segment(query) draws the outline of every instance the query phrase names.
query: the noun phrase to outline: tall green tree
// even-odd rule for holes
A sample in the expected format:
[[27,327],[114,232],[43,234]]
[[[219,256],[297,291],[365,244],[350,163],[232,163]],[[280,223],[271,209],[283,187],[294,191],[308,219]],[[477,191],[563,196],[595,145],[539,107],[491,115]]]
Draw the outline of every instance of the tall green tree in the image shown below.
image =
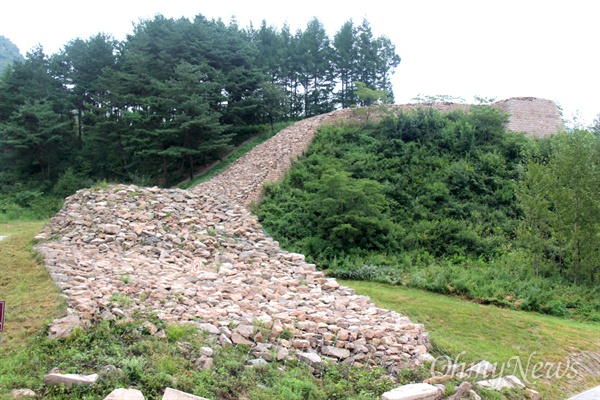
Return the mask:
[[69,153],[64,141],[70,136],[69,109],[65,96],[65,88],[55,77],[54,65],[51,58],[47,57],[42,47],[35,47],[23,62],[15,62],[5,73],[0,81],[0,170],[4,171],[7,187],[20,182],[28,186],[39,186],[39,181],[45,181],[45,185],[49,185],[62,170],[68,169]]
[[111,36],[104,34],[98,34],[86,40],[79,39],[71,40],[55,58],[55,62],[59,63],[62,73],[63,85],[68,86],[72,107],[76,111],[77,145],[81,147],[83,140],[83,134],[84,126],[90,126],[94,125],[98,117],[93,111],[98,109],[99,103],[99,94],[104,89],[98,84],[103,68],[115,66],[116,60],[117,43]]
[[550,226],[550,207],[551,203],[549,195],[551,180],[548,169],[543,165],[531,159],[527,164],[526,169],[516,191],[516,196],[523,214],[523,219],[517,233],[528,249],[533,253],[535,273],[539,277],[539,264],[542,257],[544,249],[548,242]]
[[176,73],[175,77],[166,82],[164,93],[171,101],[172,115],[171,121],[164,121],[178,136],[177,140],[168,149],[168,155],[176,161],[187,162],[188,177],[192,180],[197,160],[206,163],[210,156],[218,156],[230,147],[229,143],[233,135],[225,133],[226,126],[220,123],[220,114],[212,109],[209,99],[214,95],[215,85],[210,79],[210,75],[215,72],[208,65],[196,66],[183,62],[176,67]]
[[600,140],[589,132],[577,130],[576,131],[557,135],[552,138],[552,150],[549,166],[555,181],[551,187],[550,194],[555,207],[553,215],[552,225],[558,237],[568,238],[566,243],[567,257],[570,262],[573,278],[576,283],[586,274],[592,280],[599,267],[600,261],[600,248],[598,240],[600,232]]
[[398,66],[400,62],[400,58],[395,51],[395,47],[387,37],[383,36],[378,38],[374,38],[370,24],[365,18],[362,23],[357,29],[357,50],[356,75],[355,80],[365,83],[367,87],[376,90],[387,90],[390,94],[391,101],[393,102],[393,93],[389,76],[393,73],[393,69]]
[[305,116],[310,116],[320,114],[332,110],[331,94],[333,85],[332,50],[329,38],[323,25],[317,18],[313,18],[308,24],[304,32],[298,34],[298,50],[302,57],[303,61],[300,76],[300,82],[303,87],[304,107],[304,112]]
[[284,89],[280,86],[270,82],[264,82],[261,86],[258,96],[260,100],[259,106],[259,110],[262,120],[268,121],[272,130],[274,127],[274,122],[278,121],[284,118],[288,109],[288,100]]
[[333,45],[335,50],[334,57],[334,65],[336,77],[339,81],[340,85],[340,89],[336,95],[336,101],[343,108],[347,108],[356,103],[356,98],[354,94],[353,86],[355,77],[357,58],[357,32],[352,20],[346,22],[334,36]]
[[65,138],[69,123],[65,116],[54,111],[52,103],[48,100],[25,101],[2,127],[2,138],[5,161],[11,160],[13,166],[24,172],[33,168],[38,169],[43,182],[57,176],[58,165],[62,151],[65,145]]
[[[524,216],[519,232],[526,245],[533,253],[536,270],[541,256],[545,254],[557,262],[560,273],[571,278],[576,283],[586,280],[593,283],[600,266],[600,246],[598,240],[600,236],[600,189],[600,140],[590,132],[576,130],[558,134],[549,139],[550,147],[545,164],[532,160],[527,163],[526,170],[517,190],[517,197]],[[541,141],[542,146],[547,142]]]

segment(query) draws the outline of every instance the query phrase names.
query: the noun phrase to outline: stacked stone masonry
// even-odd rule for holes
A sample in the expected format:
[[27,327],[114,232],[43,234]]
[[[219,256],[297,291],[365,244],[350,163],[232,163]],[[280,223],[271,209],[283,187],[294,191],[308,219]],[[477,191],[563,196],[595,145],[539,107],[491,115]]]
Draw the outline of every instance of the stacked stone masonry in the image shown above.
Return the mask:
[[[67,199],[62,209],[36,238],[40,241],[36,248],[43,256],[50,275],[66,296],[69,313],[86,323],[154,313],[163,321],[194,324],[211,335],[217,344],[249,345],[257,357],[282,359],[297,353],[298,357],[310,360],[323,358],[361,364],[385,365],[390,370],[428,360],[429,337],[422,326],[395,312],[376,307],[369,299],[325,276],[299,254],[290,253],[280,248],[277,242],[265,234],[257,220],[245,207],[259,200],[264,183],[281,178],[292,162],[306,150],[319,126],[354,117],[353,110],[342,110],[300,121],[254,149],[213,179],[190,190],[148,188],[120,185],[105,189],[82,190]],[[442,104],[435,107],[445,112],[455,105]]]

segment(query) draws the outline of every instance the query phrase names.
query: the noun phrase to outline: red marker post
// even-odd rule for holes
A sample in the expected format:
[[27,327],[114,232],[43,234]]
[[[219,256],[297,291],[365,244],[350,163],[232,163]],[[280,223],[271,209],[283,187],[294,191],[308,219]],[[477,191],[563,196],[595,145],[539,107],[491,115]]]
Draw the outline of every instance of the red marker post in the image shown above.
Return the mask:
[[5,301],[0,301],[0,344],[1,346],[2,338],[2,334],[4,326],[4,317],[5,305]]

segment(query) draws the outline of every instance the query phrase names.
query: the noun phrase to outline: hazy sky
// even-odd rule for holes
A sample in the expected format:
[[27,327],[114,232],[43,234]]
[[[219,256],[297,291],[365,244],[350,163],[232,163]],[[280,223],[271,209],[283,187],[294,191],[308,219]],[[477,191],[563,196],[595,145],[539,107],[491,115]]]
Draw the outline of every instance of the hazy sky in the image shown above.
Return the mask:
[[519,96],[540,97],[556,101],[563,107],[565,117],[569,118],[578,110],[586,123],[590,123],[600,111],[600,0],[361,0],[312,0],[293,1],[279,0],[161,0],[0,0],[0,34],[14,42],[24,54],[37,44],[41,44],[47,53],[55,53],[70,40],[79,37],[86,39],[99,32],[109,33],[119,40],[132,31],[133,22],[159,14],[174,18],[195,16],[200,13],[209,18],[221,18],[227,23],[234,15],[240,27],[259,26],[262,19],[279,28],[286,21],[293,30],[304,27],[313,16],[323,22],[331,37],[350,18],[358,25],[366,16],[376,36],[385,35],[390,38],[402,60],[392,79],[397,104],[406,103],[419,94],[457,96],[471,102],[475,95],[500,99]]

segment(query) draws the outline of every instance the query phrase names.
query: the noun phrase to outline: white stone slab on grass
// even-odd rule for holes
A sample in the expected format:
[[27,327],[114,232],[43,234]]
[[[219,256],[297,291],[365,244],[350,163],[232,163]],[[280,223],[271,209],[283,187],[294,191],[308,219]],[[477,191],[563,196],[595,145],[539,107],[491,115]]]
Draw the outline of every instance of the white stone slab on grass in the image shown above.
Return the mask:
[[382,395],[381,400],[436,400],[440,391],[434,386],[423,383],[417,383],[402,386],[386,392]]

